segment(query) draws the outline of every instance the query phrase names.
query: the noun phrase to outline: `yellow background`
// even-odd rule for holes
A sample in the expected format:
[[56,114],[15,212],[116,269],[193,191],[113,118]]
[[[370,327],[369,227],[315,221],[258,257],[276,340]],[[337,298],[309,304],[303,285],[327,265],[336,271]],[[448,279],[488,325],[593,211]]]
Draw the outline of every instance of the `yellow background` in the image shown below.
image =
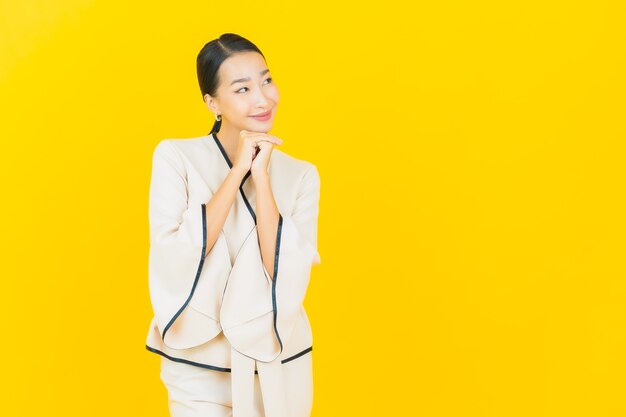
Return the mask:
[[624,171],[626,42],[624,1],[533,1],[401,2],[162,2],[3,0],[0,4],[0,164],[2,183],[2,378],[0,414],[10,416],[167,416],[166,391],[159,379],[159,358],[143,347],[152,314],[147,287],[148,191],[152,150],[161,139],[205,136],[214,122],[201,100],[194,60],[202,45],[225,32],[235,32],[253,41],[265,54],[282,97],[272,133],[284,139],[280,150],[317,164],[322,182],[319,246],[322,264],[314,268],[305,304],[314,330],[314,416],[626,416],[626,320]]

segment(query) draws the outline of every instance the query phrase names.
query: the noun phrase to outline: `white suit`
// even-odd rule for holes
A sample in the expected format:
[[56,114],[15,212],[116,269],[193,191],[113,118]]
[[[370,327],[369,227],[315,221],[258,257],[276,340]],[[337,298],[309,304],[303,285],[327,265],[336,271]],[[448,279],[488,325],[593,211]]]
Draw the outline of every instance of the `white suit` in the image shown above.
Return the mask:
[[146,348],[170,360],[218,372],[230,372],[232,383],[232,405],[234,417],[252,417],[255,371],[260,379],[265,417],[290,417],[282,365],[303,357],[312,350],[312,332],[303,304],[312,265],[321,263],[317,245],[317,225],[321,179],[313,163],[291,157],[277,148],[273,149],[268,169],[272,191],[280,214],[272,280],[262,261],[257,231],[255,209],[255,189],[249,171],[244,178],[219,237],[206,256],[207,222],[205,205],[221,185],[232,165],[218,138],[219,133],[190,139],[165,139],[154,150],[149,203],[150,234],[149,277],[150,296],[154,313],[146,342]]

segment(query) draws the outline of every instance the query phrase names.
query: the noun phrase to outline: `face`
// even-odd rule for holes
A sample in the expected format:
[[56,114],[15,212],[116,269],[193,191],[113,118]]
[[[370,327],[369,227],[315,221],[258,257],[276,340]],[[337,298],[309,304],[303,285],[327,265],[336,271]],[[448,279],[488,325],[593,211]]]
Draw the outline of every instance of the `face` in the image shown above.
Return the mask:
[[[276,110],[279,100],[279,92],[272,78],[263,56],[256,52],[247,52],[235,53],[223,62],[218,72],[220,83],[215,98],[205,94],[205,101],[209,109],[216,115],[222,115],[222,127],[232,128],[266,133],[272,128]],[[269,117],[254,117],[252,116],[269,113]]]

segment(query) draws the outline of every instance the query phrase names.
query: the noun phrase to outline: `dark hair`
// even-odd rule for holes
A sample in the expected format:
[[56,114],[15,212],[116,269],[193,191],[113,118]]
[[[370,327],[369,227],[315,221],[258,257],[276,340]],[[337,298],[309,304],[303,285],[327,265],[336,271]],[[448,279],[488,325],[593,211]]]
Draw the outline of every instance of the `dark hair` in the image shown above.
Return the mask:
[[[220,81],[218,78],[218,70],[222,63],[229,57],[239,52],[253,51],[258,53],[265,58],[257,46],[248,40],[234,33],[224,33],[218,38],[206,43],[197,56],[197,72],[198,80],[202,95],[208,94],[214,97]],[[219,132],[221,125],[221,121],[216,120],[211,132]]]

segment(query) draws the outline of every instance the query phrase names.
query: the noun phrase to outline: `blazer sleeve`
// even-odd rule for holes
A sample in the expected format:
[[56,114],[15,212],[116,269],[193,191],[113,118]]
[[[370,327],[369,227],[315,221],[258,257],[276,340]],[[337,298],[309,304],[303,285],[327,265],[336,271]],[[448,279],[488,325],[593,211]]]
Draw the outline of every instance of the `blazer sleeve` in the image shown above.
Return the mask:
[[312,266],[322,262],[317,247],[317,238],[320,191],[320,178],[316,167],[312,165],[304,174],[300,184],[295,204],[292,213],[279,213],[273,276],[271,277],[263,265],[256,226],[242,246],[230,276],[225,292],[221,310],[221,322],[224,333],[231,345],[241,353],[261,361],[272,361],[283,351],[284,343],[289,339],[295,324],[299,318],[309,281]]
[[[223,239],[218,239],[206,257],[206,219],[205,204],[188,204],[188,186],[185,167],[180,155],[169,139],[160,142],[153,151],[152,170],[149,197],[150,246],[149,259],[149,280],[150,296],[157,326],[164,344],[173,349],[184,349],[198,345],[212,339],[221,331],[217,311],[213,314],[203,314],[189,305],[201,277],[201,273],[212,276],[223,276],[228,273],[228,268],[219,257],[225,243]],[[208,294],[199,294],[206,298]],[[220,301],[216,297],[215,304]]]
[[[293,212],[289,215],[282,216],[282,229],[279,233],[278,239],[283,239],[284,234],[285,245],[287,250],[292,250],[291,246],[301,247],[298,255],[305,268],[309,269],[313,265],[321,264],[321,258],[318,249],[317,241],[318,237],[318,224],[320,192],[320,178],[319,173],[314,164],[304,175],[301,183]],[[276,255],[279,256],[280,252],[278,247]],[[274,276],[278,272],[275,266]]]

